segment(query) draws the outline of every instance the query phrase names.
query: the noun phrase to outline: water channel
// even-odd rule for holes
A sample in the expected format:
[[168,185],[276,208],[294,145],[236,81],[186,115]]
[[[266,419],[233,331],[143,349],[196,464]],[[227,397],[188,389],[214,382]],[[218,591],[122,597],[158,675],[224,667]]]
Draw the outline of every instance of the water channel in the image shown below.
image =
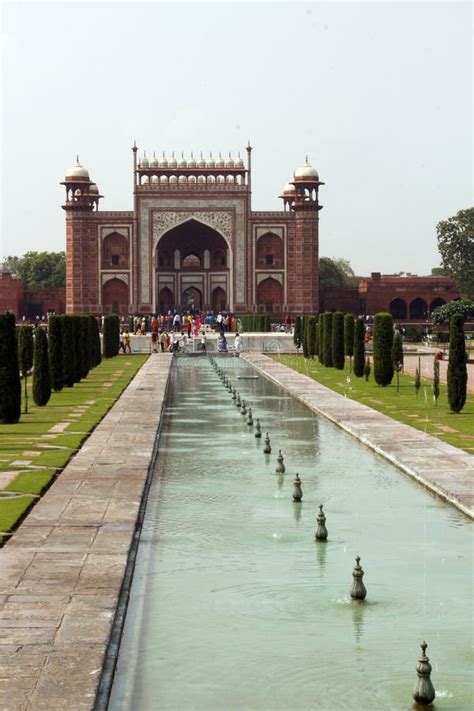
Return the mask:
[[[257,440],[206,358],[175,358],[155,473],[146,509],[129,604],[109,707],[113,710],[244,710],[405,711],[414,708],[411,697],[420,642],[426,638],[437,697],[433,709],[463,711],[474,709],[473,652],[473,576],[474,526],[469,520],[330,423],[317,416],[266,379],[237,380],[237,375],[252,374],[251,367],[235,357],[217,359],[272,437],[272,455],[262,454],[263,440]],[[364,604],[352,603],[349,596],[355,555],[360,555],[368,594]],[[314,542],[318,504],[323,503],[330,537],[326,543]],[[304,495],[302,504],[292,503],[292,482],[296,471],[301,475]],[[278,448],[282,449],[287,470],[283,476],[274,473]]]

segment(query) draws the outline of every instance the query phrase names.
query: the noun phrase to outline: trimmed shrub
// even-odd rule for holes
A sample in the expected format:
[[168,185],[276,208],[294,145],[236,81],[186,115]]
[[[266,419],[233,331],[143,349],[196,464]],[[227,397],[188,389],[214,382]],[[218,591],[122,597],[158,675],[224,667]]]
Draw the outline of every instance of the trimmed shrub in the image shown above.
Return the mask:
[[83,364],[82,360],[83,356],[82,341],[82,331],[81,316],[77,314],[71,314],[73,337],[73,345],[75,353],[75,362],[74,383],[78,382],[81,380],[83,369]]
[[33,383],[32,390],[34,402],[41,407],[46,405],[50,398],[51,394],[51,383],[47,335],[44,328],[38,327],[35,333],[34,358],[33,375]]
[[332,335],[333,317],[333,313],[329,312],[324,313],[323,334],[323,362],[324,366],[328,367],[332,367],[333,363],[332,358]]
[[318,358],[320,363],[323,364],[323,347],[324,341],[323,332],[324,314],[320,312],[318,321],[317,350]]
[[16,333],[15,317],[13,313],[0,314],[0,423],[13,424],[19,422],[21,411],[21,387],[18,358],[17,334]]
[[305,338],[306,343],[307,357],[314,359],[316,344],[316,328],[317,330],[316,318],[313,316],[308,316],[307,323]]
[[356,377],[361,377],[364,375],[365,357],[365,323],[360,319],[356,319],[354,326],[354,357],[353,372]]
[[92,358],[92,335],[89,317],[88,315],[80,315],[81,333],[81,348],[82,352],[81,357],[81,363],[82,367],[81,372],[81,379],[86,378],[91,368]]
[[89,316],[91,325],[92,341],[92,351],[93,355],[92,362],[92,367],[97,367],[101,362],[101,350],[100,333],[99,324],[96,318],[92,315]]
[[352,370],[352,358],[354,354],[354,334],[355,322],[354,317],[351,313],[346,313],[344,317],[344,354],[349,357],[350,373]]
[[302,317],[302,340],[303,354],[306,359],[309,355],[308,348],[307,334],[308,330],[308,318],[306,315]]
[[421,381],[420,372],[418,368],[416,368],[415,377],[415,382],[414,384],[416,393],[416,397],[418,397],[419,392],[421,385]]
[[24,412],[28,413],[28,389],[27,387],[28,373],[31,369],[33,364],[34,340],[33,335],[33,327],[29,325],[23,325],[19,327],[18,334],[18,355],[19,367],[24,379]]
[[294,343],[298,351],[302,344],[302,319],[299,315],[295,317],[295,322],[293,338]]
[[108,315],[104,317],[103,340],[103,354],[105,358],[109,358],[117,356],[119,351],[120,335],[120,326],[119,317],[116,315]]
[[403,352],[403,347],[402,338],[400,332],[397,330],[394,335],[391,354],[393,367],[397,375],[397,392],[399,392],[399,375],[403,368],[404,357]]
[[61,319],[62,333],[62,354],[63,376],[63,382],[66,387],[72,387],[76,381],[75,377],[76,369],[76,355],[74,347],[74,341],[73,320],[70,315],[63,315],[59,318]]
[[463,317],[462,314],[455,314],[451,316],[450,327],[449,358],[447,375],[448,389],[448,400],[452,412],[459,413],[462,409],[466,401],[467,385],[467,375],[466,354]]
[[368,382],[371,370],[371,366],[370,359],[368,356],[367,358],[364,365],[363,374],[365,378],[365,381]]
[[439,360],[435,358],[433,369],[433,395],[435,402],[436,406],[440,393],[440,377],[439,372],[440,374]]
[[344,314],[341,312],[337,312],[333,314],[332,323],[332,339],[331,343],[332,353],[332,362],[334,367],[340,370],[344,369]]
[[394,370],[392,360],[393,328],[393,318],[391,314],[382,312],[375,315],[374,319],[373,342],[374,378],[376,383],[384,387],[390,384],[393,378]]
[[63,351],[62,340],[62,335],[63,329],[61,316],[53,315],[49,317],[48,326],[48,344],[51,380],[51,386],[56,391],[61,391],[64,385]]

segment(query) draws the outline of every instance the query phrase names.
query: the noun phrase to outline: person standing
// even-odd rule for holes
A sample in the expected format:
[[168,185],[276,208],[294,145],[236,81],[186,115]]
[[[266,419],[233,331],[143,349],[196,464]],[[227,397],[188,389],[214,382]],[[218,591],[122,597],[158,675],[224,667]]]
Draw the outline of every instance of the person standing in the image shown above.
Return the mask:
[[153,330],[151,334],[152,350],[153,353],[157,353],[158,330]]
[[173,321],[174,331],[179,333],[180,327],[181,318],[179,313],[175,313],[174,318],[173,316]]
[[124,336],[124,352],[131,354],[130,335],[129,331],[125,329]]
[[238,357],[239,357],[243,349],[243,346],[240,334],[237,331],[236,336],[234,342],[234,352],[237,358]]

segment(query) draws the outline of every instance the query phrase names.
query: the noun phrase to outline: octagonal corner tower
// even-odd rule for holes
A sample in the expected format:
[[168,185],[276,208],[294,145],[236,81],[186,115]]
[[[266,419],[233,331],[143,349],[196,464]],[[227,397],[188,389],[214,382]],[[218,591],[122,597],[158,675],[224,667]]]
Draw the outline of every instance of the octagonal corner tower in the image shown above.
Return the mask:
[[289,314],[317,313],[318,307],[318,193],[321,182],[315,169],[306,162],[282,191],[283,211],[251,211],[251,146],[247,145],[247,162],[238,156],[198,158],[173,155],[148,158],[146,153],[138,160],[138,148],[133,145],[133,211],[99,211],[99,190],[79,162],[70,170],[62,184],[66,186],[66,200],[63,206],[66,212],[67,288],[67,311],[128,314],[165,312],[176,310],[224,310],[236,313],[270,313],[277,319]]

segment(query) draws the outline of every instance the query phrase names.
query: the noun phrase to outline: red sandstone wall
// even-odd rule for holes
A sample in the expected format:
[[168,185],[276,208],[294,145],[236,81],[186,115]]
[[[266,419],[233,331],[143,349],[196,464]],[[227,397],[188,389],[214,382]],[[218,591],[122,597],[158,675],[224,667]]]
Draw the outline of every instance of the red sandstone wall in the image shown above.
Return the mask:
[[21,282],[10,273],[6,272],[0,272],[0,314],[6,311],[10,311],[14,313],[16,317],[21,316],[21,305],[23,293]]

